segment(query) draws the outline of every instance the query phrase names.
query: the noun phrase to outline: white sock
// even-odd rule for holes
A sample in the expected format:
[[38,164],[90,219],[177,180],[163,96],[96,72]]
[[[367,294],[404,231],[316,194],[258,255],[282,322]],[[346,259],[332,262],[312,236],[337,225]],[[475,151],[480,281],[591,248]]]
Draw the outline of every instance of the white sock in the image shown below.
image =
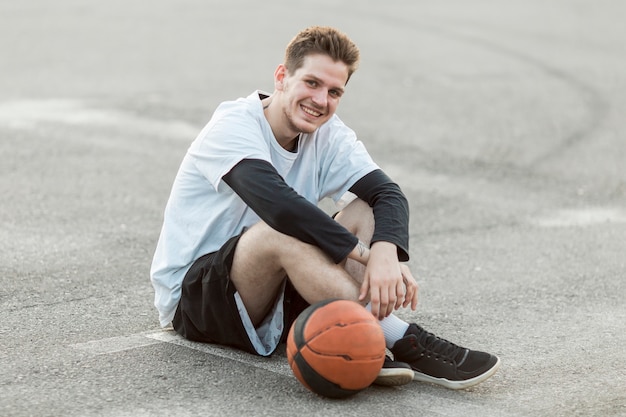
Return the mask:
[[[391,313],[389,316],[379,321],[383,331],[387,348],[391,348],[396,342],[404,336],[409,326],[409,324],[402,320],[398,317]],[[371,303],[368,303],[365,308],[371,312]]]

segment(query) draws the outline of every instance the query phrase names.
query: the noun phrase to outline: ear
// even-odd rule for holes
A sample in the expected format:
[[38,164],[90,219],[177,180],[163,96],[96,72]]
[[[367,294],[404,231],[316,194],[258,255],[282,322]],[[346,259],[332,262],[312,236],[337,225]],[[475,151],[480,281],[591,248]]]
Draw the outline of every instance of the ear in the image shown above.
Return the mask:
[[282,91],[284,87],[284,82],[285,78],[287,75],[287,70],[284,64],[280,64],[276,69],[274,74],[274,78],[275,88],[277,90]]

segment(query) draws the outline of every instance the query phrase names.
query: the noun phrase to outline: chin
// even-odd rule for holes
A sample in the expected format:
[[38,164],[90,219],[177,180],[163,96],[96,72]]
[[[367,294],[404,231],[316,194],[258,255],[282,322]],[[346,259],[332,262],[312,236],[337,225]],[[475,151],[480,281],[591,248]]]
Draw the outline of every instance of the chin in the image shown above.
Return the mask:
[[308,126],[301,128],[298,130],[302,133],[308,134],[312,133],[316,130],[317,130],[319,126],[312,126],[308,125]]
[[312,133],[321,126],[321,124],[315,123],[306,122],[302,122],[300,123],[294,123],[292,124],[295,129],[294,130],[298,132],[303,133],[309,134]]
[[302,122],[299,127],[300,127],[302,132],[305,133],[311,133],[315,131],[316,130],[327,121],[328,121],[328,118],[318,119],[320,120],[311,121],[307,120]]
[[324,123],[330,118],[322,116],[321,115],[320,119],[310,119],[309,117],[293,114],[291,117],[287,116],[288,123],[290,124],[294,131],[308,134],[312,133],[316,130]]

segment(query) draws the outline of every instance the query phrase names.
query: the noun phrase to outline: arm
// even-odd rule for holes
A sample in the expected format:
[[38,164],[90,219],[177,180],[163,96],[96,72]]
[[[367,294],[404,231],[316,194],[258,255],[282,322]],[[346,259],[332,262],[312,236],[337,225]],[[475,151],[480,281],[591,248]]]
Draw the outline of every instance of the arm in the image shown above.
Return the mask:
[[360,198],[368,203],[373,209],[375,221],[375,228],[372,240],[371,248],[367,255],[365,275],[361,289],[360,299],[364,300],[369,292],[372,305],[372,313],[380,318],[387,316],[396,308],[410,306],[414,311],[417,305],[418,293],[417,284],[407,265],[399,263],[408,260],[408,202],[398,186],[380,170],[375,170],[358,181],[350,190]]
[[285,183],[283,179],[271,164],[263,160],[251,159],[244,159],[236,165],[222,178],[262,220],[277,231],[294,237],[304,242],[318,246],[337,263],[342,262],[357,245],[358,241],[356,237],[316,206],[308,201]]
[[382,170],[378,169],[366,175],[354,184],[349,190],[362,200],[368,203],[373,209],[375,221],[375,228],[371,243],[382,241],[393,243],[397,248],[398,259],[403,262],[409,260],[408,249],[409,209],[407,200],[399,186],[388,177]]

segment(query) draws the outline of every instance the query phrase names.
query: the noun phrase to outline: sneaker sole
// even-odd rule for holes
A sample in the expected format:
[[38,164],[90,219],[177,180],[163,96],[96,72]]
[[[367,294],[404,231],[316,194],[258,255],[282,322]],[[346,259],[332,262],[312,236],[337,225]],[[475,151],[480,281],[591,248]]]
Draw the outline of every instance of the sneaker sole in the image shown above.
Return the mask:
[[408,384],[414,380],[414,371],[410,369],[398,368],[392,369],[381,369],[381,370],[373,384],[383,386],[398,386]]
[[467,388],[479,384],[492,376],[498,369],[500,365],[500,360],[498,357],[497,361],[492,368],[488,369],[486,372],[471,379],[459,381],[444,379],[446,378],[437,378],[415,371],[413,379],[416,381],[433,383],[453,390],[458,390]]

